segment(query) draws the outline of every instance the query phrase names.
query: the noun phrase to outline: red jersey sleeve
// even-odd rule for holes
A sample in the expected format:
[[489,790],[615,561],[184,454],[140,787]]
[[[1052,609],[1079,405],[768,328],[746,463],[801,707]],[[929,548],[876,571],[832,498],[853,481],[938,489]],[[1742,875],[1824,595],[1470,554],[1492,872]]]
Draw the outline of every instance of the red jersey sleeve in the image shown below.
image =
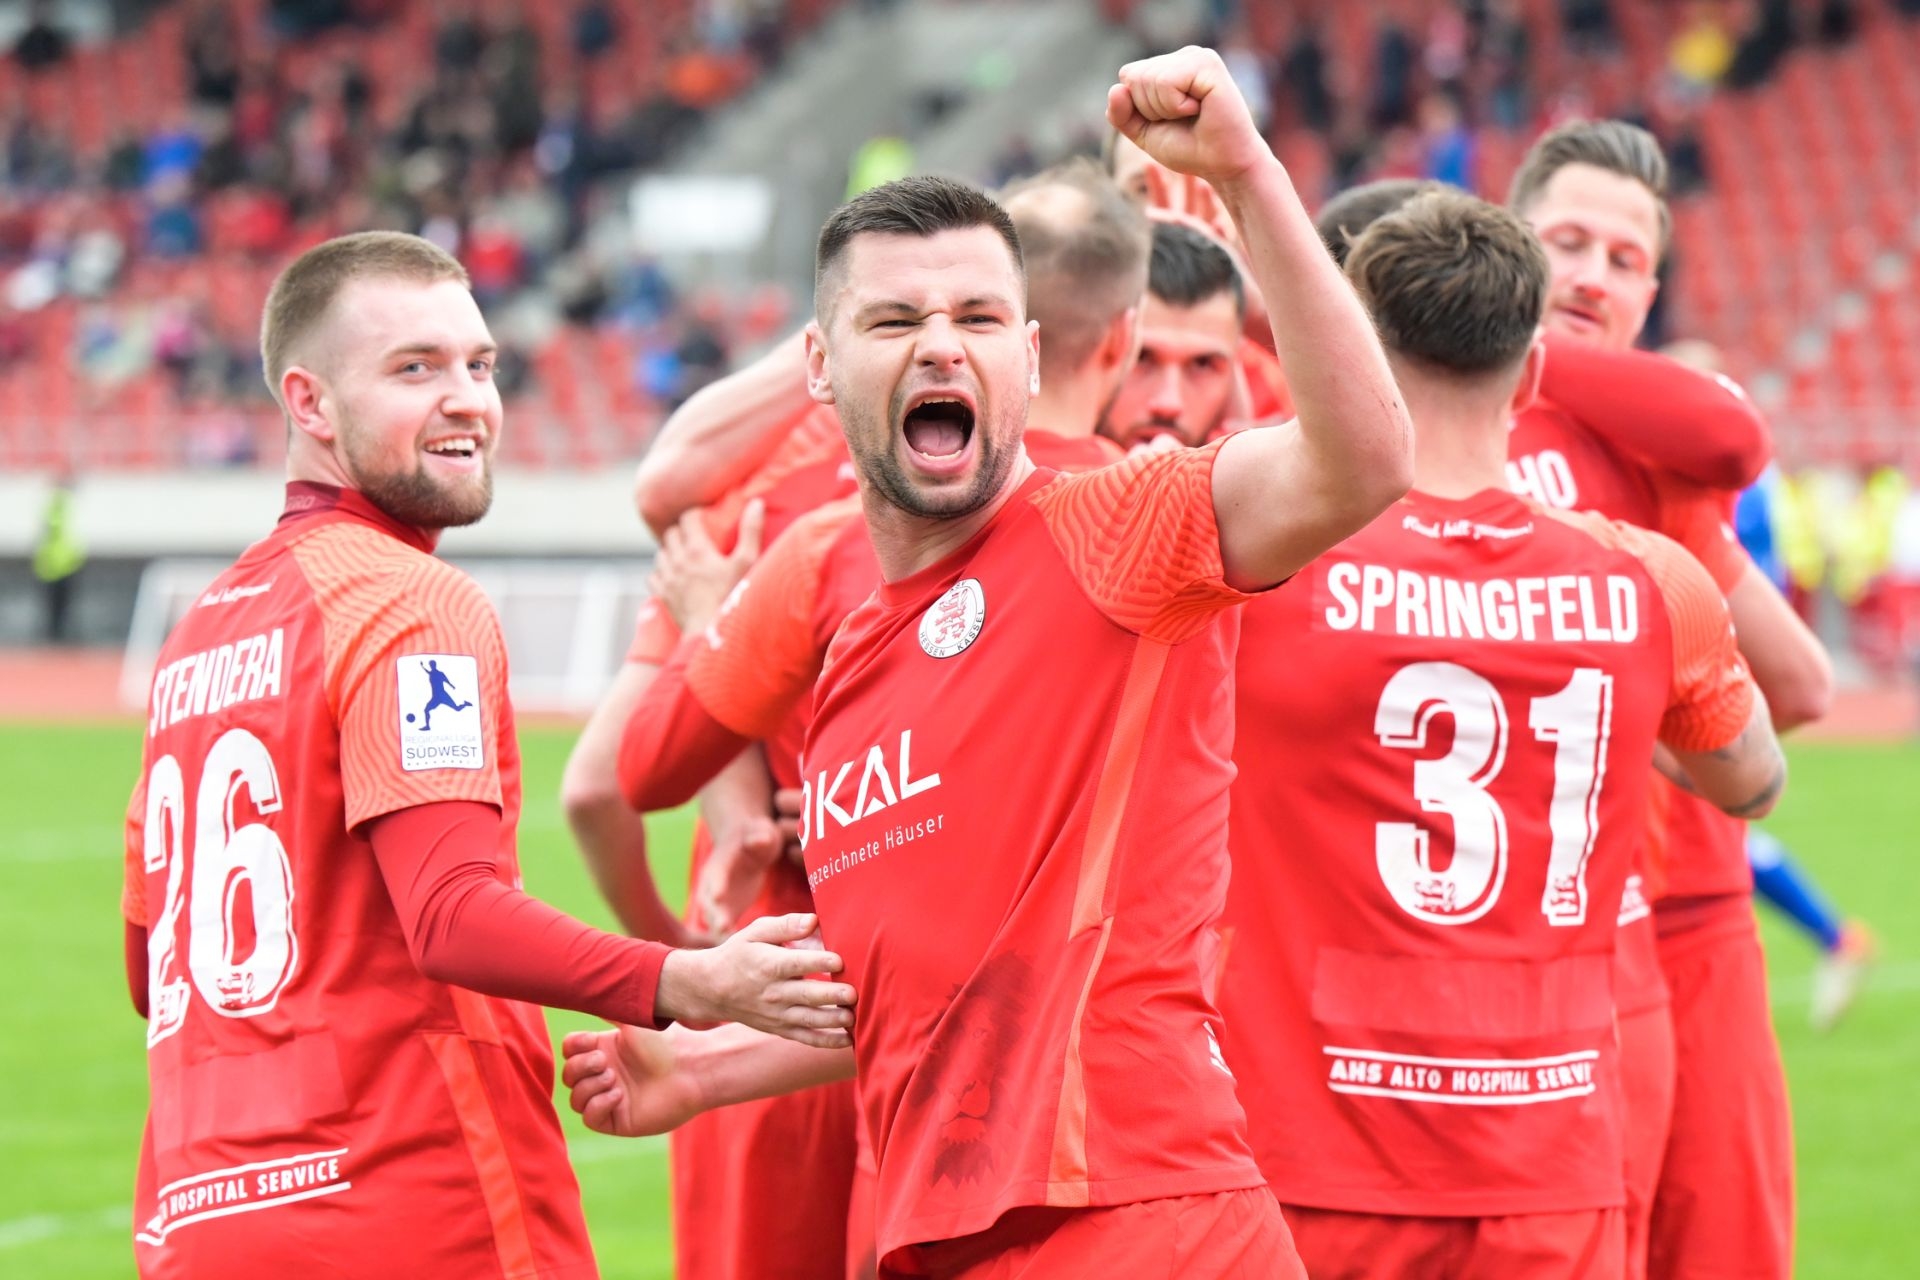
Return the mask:
[[1222,443],[1216,442],[1199,449],[1142,454],[1094,472],[1058,477],[1032,496],[1073,573],[1096,607],[1118,625],[1154,640],[1175,644],[1196,634],[1219,612],[1252,597],[1227,585],[1212,494],[1212,471]]
[[850,521],[861,518],[857,499],[825,506],[799,519],[775,540],[730,596],[711,624],[688,644],[687,684],[712,717],[746,739],[771,737],[812,690],[826,658],[814,624],[828,555]]
[[371,549],[348,539],[313,538],[294,546],[293,553],[313,589],[324,625],[325,691],[338,729],[345,826],[350,830],[385,813],[438,801],[470,800],[504,808],[499,765],[502,705],[507,695],[507,663],[497,618],[485,594],[466,574],[430,556]]
[[585,925],[505,882],[498,858],[503,820],[496,809],[472,802],[421,805],[381,816],[369,825],[369,838],[416,965],[432,979],[495,996],[573,1010],[631,1025],[656,1026],[655,1009],[660,973],[670,949],[663,944],[609,934]]
[[642,813],[675,807],[688,801],[751,741],[714,718],[687,685],[687,661],[695,641],[686,642],[649,684],[623,730],[617,765],[621,793],[632,808]]
[[1685,548],[1700,562],[1723,594],[1731,590],[1745,573],[1750,559],[1738,540],[1730,522],[1733,493],[1685,482],[1669,476],[1656,476],[1654,482],[1658,513],[1658,531]]
[[1735,491],[1755,481],[1771,456],[1771,439],[1764,420],[1740,386],[1724,376],[1701,371],[1651,352],[1609,350],[1563,336],[1549,335],[1540,394],[1570,410],[1597,434],[1652,465],[1703,485]]
[[660,597],[649,595],[641,604],[636,621],[635,635],[625,658],[625,662],[661,666],[669,660],[682,639],[682,633]]
[[1642,563],[1661,599],[1670,626],[1672,658],[1670,690],[1659,739],[1674,750],[1691,753],[1715,750],[1733,741],[1746,727],[1754,706],[1755,686],[1739,650],[1730,614],[1720,591],[1697,559],[1666,536],[1595,515],[1535,507],[1547,515],[1582,527],[1604,545],[1627,551]]

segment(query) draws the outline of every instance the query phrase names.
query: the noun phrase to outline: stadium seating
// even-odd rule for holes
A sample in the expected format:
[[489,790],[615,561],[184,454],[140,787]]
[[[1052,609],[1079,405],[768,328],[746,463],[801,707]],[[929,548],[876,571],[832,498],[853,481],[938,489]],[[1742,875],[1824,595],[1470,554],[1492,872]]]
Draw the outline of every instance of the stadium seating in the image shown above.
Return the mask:
[[[1863,0],[1860,36],[1842,47],[1800,47],[1757,89],[1715,92],[1698,115],[1707,189],[1678,199],[1668,333],[1710,340],[1773,416],[1783,452],[1795,462],[1916,455],[1906,427],[1920,420],[1920,303],[1912,288],[1920,262],[1920,22],[1896,17],[1888,0]],[[93,302],[65,296],[13,315],[0,305],[0,466],[174,466],[277,458],[282,445],[276,416],[261,395],[189,391],[157,366],[127,371],[93,359],[105,320]],[[237,351],[250,347],[272,268],[290,251],[340,229],[321,217],[287,229],[261,194],[229,189],[198,200],[203,246],[189,257],[163,258],[142,250],[143,196],[88,193],[88,215],[110,223],[130,249],[106,302],[124,328],[173,298],[191,298],[212,337]],[[1507,131],[1487,122],[1485,74],[1471,67],[1462,79],[1475,129],[1472,176],[1482,194],[1502,194],[1534,131],[1578,103],[1600,113],[1644,109],[1668,96],[1668,46],[1688,7],[1657,0],[1613,0],[1614,47],[1581,52],[1565,38],[1560,0],[1521,0],[1532,92],[1525,126]],[[507,456],[529,466],[597,466],[636,455],[665,410],[640,377],[643,351],[672,339],[667,331],[562,324],[521,360],[527,373],[513,399]],[[19,102],[35,126],[88,159],[185,112],[192,93],[182,49],[193,11],[181,3],[159,9],[139,33],[76,49],[69,61],[33,74],[0,57],[0,107]],[[271,36],[267,0],[230,0],[241,58],[271,66],[278,82],[319,90],[348,63],[365,69],[370,123],[383,134],[401,128],[436,46],[434,7],[406,2],[366,6],[388,15],[379,26],[338,28],[299,42]],[[585,0],[518,6],[538,36],[542,84],[574,87],[589,118],[620,120],[646,86],[666,82],[698,19],[696,0],[650,2],[646,22],[620,22],[614,46],[584,63],[573,52],[572,23]],[[1304,0],[1294,4],[1243,4],[1249,42],[1271,63],[1281,59],[1302,23],[1315,24],[1345,118],[1374,101],[1378,38],[1390,12],[1420,49],[1444,29],[1457,0],[1404,0],[1393,7]],[[1337,171],[1333,144],[1282,110],[1272,140],[1305,191],[1327,192]],[[75,197],[59,192],[12,201],[13,247],[24,252],[46,221],[72,217]],[[745,85],[746,62],[702,67],[702,91],[726,96]],[[807,0],[787,6],[795,30],[817,23],[837,0]],[[1373,150],[1373,169],[1407,163],[1391,140]],[[1411,71],[1411,93],[1430,82],[1424,65]]]

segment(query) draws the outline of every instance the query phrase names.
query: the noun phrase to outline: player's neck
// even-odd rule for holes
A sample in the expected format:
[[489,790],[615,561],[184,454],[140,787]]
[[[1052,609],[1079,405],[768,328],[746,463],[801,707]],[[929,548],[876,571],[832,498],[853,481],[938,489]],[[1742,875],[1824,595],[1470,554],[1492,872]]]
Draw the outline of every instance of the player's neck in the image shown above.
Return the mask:
[[1432,496],[1452,499],[1465,498],[1489,489],[1504,488],[1508,427],[1508,403],[1505,399],[1437,393],[1403,382],[1402,389],[1414,427],[1415,490]]
[[927,518],[905,512],[865,485],[861,493],[870,538],[886,582],[897,582],[935,564],[961,548],[987,526],[1034,471],[1034,465],[1022,452],[1017,458],[999,492],[978,510],[958,518]]
[[1069,378],[1042,378],[1041,391],[1030,400],[1027,418],[1028,429],[1068,439],[1093,436],[1097,428],[1111,391],[1098,376],[1083,376]]

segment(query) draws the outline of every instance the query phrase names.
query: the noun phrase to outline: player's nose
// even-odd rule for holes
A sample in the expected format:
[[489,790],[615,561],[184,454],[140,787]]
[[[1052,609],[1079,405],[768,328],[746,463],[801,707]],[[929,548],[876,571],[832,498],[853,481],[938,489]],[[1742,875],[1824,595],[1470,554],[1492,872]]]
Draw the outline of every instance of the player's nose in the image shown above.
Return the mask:
[[938,372],[952,372],[966,363],[966,353],[960,330],[945,316],[933,316],[920,327],[915,353],[917,362]]
[[470,420],[484,418],[490,404],[486,385],[464,370],[455,372],[441,401],[441,412],[449,418]]
[[1151,384],[1151,393],[1148,405],[1149,412],[1159,418],[1171,419],[1179,416],[1184,406],[1184,400],[1178,368],[1170,364],[1155,375]]

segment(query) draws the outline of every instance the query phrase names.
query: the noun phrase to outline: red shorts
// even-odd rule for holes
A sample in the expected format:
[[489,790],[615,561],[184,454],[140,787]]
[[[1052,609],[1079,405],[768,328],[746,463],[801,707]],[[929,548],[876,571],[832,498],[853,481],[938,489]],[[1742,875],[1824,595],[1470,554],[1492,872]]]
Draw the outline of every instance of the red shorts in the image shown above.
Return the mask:
[[1674,1030],[1668,1006],[1662,1005],[1617,1015],[1624,1109],[1627,1280],[1645,1280],[1652,1211],[1671,1128],[1676,1081]]
[[1286,1205],[1285,1213],[1301,1258],[1313,1280],[1473,1280],[1491,1276],[1503,1280],[1615,1280],[1622,1274],[1625,1218],[1621,1209],[1483,1217],[1434,1217],[1362,1214]]
[[672,1196],[675,1274],[681,1280],[846,1280],[848,1261],[847,1230],[855,1161],[853,1084],[844,1082],[704,1113],[671,1133]]
[[893,1251],[891,1259],[905,1258],[914,1271],[882,1267],[881,1280],[910,1276],[949,1280],[1084,1280],[1088,1277],[1134,1280],[1307,1280],[1272,1192],[1263,1186],[1237,1191],[1158,1199],[1110,1207],[1069,1209],[1037,1207],[1013,1209],[988,1230],[959,1239]]
[[1648,1274],[1656,1280],[1733,1277],[1761,1280],[1791,1275],[1793,1215],[1793,1157],[1789,1106],[1778,1046],[1771,1025],[1764,965],[1748,895],[1738,894],[1708,911],[1696,902],[1685,905],[1687,928],[1660,937],[1661,956],[1671,994],[1678,1067],[1672,1127],[1651,1223]]

